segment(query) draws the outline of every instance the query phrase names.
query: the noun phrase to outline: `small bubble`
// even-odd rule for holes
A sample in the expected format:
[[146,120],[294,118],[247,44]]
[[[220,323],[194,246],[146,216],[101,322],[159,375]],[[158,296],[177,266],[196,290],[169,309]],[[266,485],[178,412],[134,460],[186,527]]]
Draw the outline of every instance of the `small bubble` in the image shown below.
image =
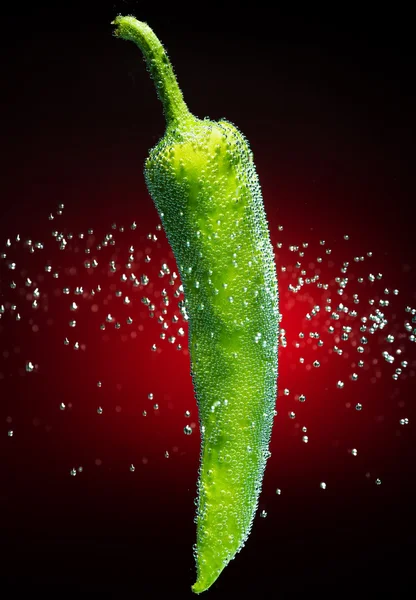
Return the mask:
[[281,495],[282,491],[280,488],[277,488],[276,491],[276,495]]
[[267,516],[267,512],[264,510],[262,510],[260,514],[261,519],[262,518],[266,518]]
[[361,403],[357,403],[355,407],[355,408],[357,411],[361,411],[362,409],[362,405]]
[[103,409],[102,407],[98,407],[97,410],[97,414],[99,414],[99,415],[103,414]]
[[327,485],[325,482],[320,482],[320,488],[324,490],[326,489]]
[[132,463],[129,468],[130,471],[133,472],[135,471],[135,467]]
[[351,450],[351,454],[354,456],[357,456],[358,454],[358,450],[354,448]]
[[381,483],[382,483],[380,478],[378,478],[375,480],[375,484],[377,485],[381,485]]
[[186,425],[183,430],[186,435],[191,435],[192,433],[192,427],[191,429],[190,425]]

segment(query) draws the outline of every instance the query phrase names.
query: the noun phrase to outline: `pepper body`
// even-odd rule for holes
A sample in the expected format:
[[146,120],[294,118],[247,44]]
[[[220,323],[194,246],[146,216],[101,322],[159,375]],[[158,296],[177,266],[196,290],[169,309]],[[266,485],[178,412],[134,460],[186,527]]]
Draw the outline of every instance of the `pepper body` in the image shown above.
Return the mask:
[[[168,104],[169,89],[158,90],[167,118],[166,134],[151,151],[145,165],[145,179],[176,260],[184,290],[184,307],[189,319],[189,345],[192,379],[198,407],[201,441],[197,511],[197,539],[194,551],[198,579],[191,589],[197,594],[209,588],[229,562],[244,545],[250,531],[257,506],[269,449],[277,388],[277,361],[279,324],[277,276],[260,186],[247,140],[232,123],[224,119],[217,122],[197,118],[188,111],[181,95],[176,94],[176,107]],[[165,53],[158,48],[146,61],[160,59],[150,64],[163,89],[163,74],[172,72]],[[128,33],[123,36],[122,20],[133,17],[117,17],[118,35],[131,40],[131,26],[144,31],[142,23],[128,21]]]

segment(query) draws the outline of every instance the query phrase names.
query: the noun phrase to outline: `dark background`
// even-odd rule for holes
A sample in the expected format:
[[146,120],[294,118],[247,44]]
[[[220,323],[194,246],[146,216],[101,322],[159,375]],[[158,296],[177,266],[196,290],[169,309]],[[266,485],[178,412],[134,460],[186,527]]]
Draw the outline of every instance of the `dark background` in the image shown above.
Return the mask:
[[[120,11],[148,22],[168,50],[188,106],[198,117],[227,118],[238,126],[250,141],[262,188],[273,244],[285,243],[276,257],[279,266],[296,262],[287,245],[310,241],[312,258],[318,256],[320,238],[333,248],[334,261],[352,261],[352,283],[361,272],[384,273],[380,288],[364,287],[363,300],[381,296],[384,285],[401,290],[392,303],[392,326],[403,330],[405,304],[415,305],[414,190],[415,89],[413,36],[409,15],[392,10],[366,16],[344,12],[288,16],[255,3],[246,9],[215,3],[167,8],[136,2],[71,3],[56,9],[38,7],[2,11],[1,112],[2,136],[0,242],[19,233],[23,239],[46,240],[44,249],[31,256],[16,243],[6,253],[19,265],[15,274],[0,260],[0,304],[16,298],[24,304],[18,325],[7,313],[0,322],[0,460],[2,483],[0,489],[1,591],[97,593],[111,597],[191,597],[190,586],[195,580],[192,552],[199,438],[187,353],[164,342],[154,354],[149,347],[159,340],[160,291],[169,284],[156,277],[162,261],[176,268],[144,182],[142,168],[149,149],[164,133],[163,113],[137,47],[112,37],[111,21]],[[267,519],[256,517],[249,541],[206,596],[230,598],[246,593],[290,598],[312,593],[328,599],[349,592],[357,598],[388,591],[398,597],[414,589],[411,576],[415,551],[414,497],[415,345],[402,338],[409,372],[397,382],[391,380],[392,369],[382,360],[345,391],[335,390],[337,375],[335,358],[326,353],[320,371],[297,367],[293,342],[305,326],[303,306],[292,306],[287,289],[289,273],[280,277],[281,307],[289,348],[281,350],[278,411],[259,510],[267,510]],[[122,267],[132,243],[138,253],[138,273],[153,275],[151,291],[159,303],[153,320],[138,299],[132,308],[135,337],[99,326],[109,311],[128,316],[114,292],[120,278],[83,268],[85,241],[72,242],[63,253],[50,234],[55,229],[75,233],[93,227],[98,239],[113,231],[118,243],[103,258],[103,267],[114,250]],[[91,299],[61,295],[63,285],[91,287],[92,283],[105,289],[94,313]],[[42,289],[41,310],[33,312],[23,290],[27,273]],[[299,412],[301,425],[308,424],[309,444],[302,444],[299,426],[287,418],[288,409]],[[75,332],[68,327],[71,300],[81,303]],[[354,266],[353,257],[374,251],[372,267]],[[86,351],[63,346],[65,336],[86,344]],[[57,281],[43,270],[48,260],[62,273]],[[322,273],[334,288],[335,267],[322,265]],[[376,340],[368,360],[380,357],[383,341]],[[305,347],[306,366],[316,359],[316,348]],[[292,396],[303,391],[309,400],[299,408]],[[66,204],[63,215],[47,221],[60,202]],[[28,359],[40,366],[29,375],[23,367]],[[359,401],[365,406],[361,414],[345,406]],[[160,407],[155,412],[147,395],[151,390]],[[70,469],[81,465],[84,471],[71,478]],[[299,303],[316,303],[309,292]],[[148,232],[158,233],[157,244],[147,239]],[[192,424],[193,435],[183,434],[185,424]],[[360,449],[355,459],[347,452],[352,446]],[[324,333],[325,314],[315,327]],[[9,290],[12,275],[18,282],[17,290]],[[147,267],[142,258],[150,252],[153,261]],[[406,429],[398,424],[401,417],[410,418]],[[111,224],[127,228],[121,236]],[[128,227],[136,219],[137,231]]]

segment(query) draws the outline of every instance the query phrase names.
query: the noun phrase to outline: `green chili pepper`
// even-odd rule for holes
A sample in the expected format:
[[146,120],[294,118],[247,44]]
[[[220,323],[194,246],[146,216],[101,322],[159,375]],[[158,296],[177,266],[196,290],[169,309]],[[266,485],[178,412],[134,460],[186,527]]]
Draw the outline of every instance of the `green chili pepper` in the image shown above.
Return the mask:
[[279,322],[277,276],[260,186],[248,142],[236,127],[224,118],[216,122],[195,117],[187,108],[165,49],[148,25],[130,16],[115,18],[115,35],[134,42],[141,49],[163,105],[166,122],[166,133],[150,152],[145,164],[145,179],[176,259],[184,290],[184,312],[189,317],[189,346],[193,384],[198,406],[201,438],[197,515],[197,540],[194,550],[198,579],[191,589],[197,594],[209,588],[247,540],[258,504],[271,434],[277,387],[277,363]]

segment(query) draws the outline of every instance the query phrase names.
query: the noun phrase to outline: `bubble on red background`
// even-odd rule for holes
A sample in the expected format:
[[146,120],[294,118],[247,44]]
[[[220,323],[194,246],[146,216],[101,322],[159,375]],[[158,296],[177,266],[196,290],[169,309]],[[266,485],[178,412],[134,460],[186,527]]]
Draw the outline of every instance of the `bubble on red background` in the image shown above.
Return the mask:
[[[172,461],[196,461],[199,439],[187,344],[187,317],[181,283],[175,261],[160,224],[149,227],[147,223],[111,224],[106,231],[101,227],[71,233],[65,225],[62,204],[49,217],[52,232],[42,241],[17,234],[5,241],[1,256],[2,295],[0,305],[0,325],[3,340],[1,378],[9,389],[2,405],[6,433],[13,417],[13,442],[29,428],[44,424],[44,431],[62,448],[62,461],[53,467],[77,474],[73,463],[82,462],[87,471],[109,463],[96,455],[111,454],[114,468],[140,470],[145,464],[169,474]],[[405,281],[405,266],[399,270],[404,289],[389,282],[376,255],[348,234],[333,241],[311,235],[309,240],[290,240],[281,224],[271,234],[277,264],[281,311],[278,391],[269,465],[264,483],[285,491],[296,477],[304,479],[304,485],[325,489],[342,477],[350,483],[368,480],[378,485],[383,481],[383,466],[398,439],[413,425],[413,415],[407,394],[414,384],[415,366],[416,309],[412,305],[413,296]]]

